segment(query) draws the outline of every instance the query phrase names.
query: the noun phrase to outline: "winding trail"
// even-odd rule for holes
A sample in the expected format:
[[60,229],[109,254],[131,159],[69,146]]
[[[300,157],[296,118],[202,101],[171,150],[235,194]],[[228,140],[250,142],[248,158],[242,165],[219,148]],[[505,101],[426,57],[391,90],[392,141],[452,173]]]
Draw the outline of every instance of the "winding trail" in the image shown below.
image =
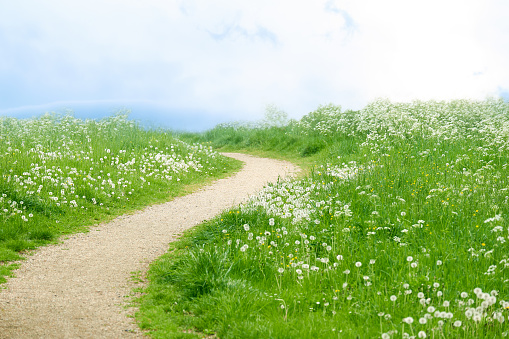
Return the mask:
[[215,216],[223,210],[242,202],[262,188],[268,182],[297,172],[298,168],[288,162],[254,157],[242,154],[230,153],[226,155],[245,162],[242,170],[230,178],[217,180],[212,184],[196,192],[160,205],[154,205],[132,215],[121,216],[106,224],[90,228],[90,232],[72,235],[59,244],[41,248],[24,262],[0,292],[0,338],[140,338],[144,336],[132,319],[133,309],[125,307],[133,287],[137,287],[131,277],[133,272],[139,271],[145,273],[150,263],[166,251],[169,243],[181,232]]

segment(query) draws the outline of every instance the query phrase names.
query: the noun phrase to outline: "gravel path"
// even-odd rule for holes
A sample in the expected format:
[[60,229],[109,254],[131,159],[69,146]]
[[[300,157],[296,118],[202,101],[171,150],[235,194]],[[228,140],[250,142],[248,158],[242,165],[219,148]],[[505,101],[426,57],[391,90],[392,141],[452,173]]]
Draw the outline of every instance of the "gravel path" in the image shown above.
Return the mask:
[[279,177],[295,173],[298,169],[290,163],[232,153],[226,155],[245,162],[244,168],[232,177],[219,180],[204,189],[161,205],[154,205],[132,215],[122,216],[106,224],[91,228],[89,232],[70,236],[60,244],[41,248],[28,258],[16,272],[16,278],[11,278],[0,292],[0,338],[139,338],[143,336],[131,317],[133,310],[125,307],[134,284],[131,279],[132,273],[137,271],[146,272],[149,264],[167,250],[169,242],[175,239],[180,232],[213,217],[222,211],[243,201],[259,190],[269,181],[275,181]]

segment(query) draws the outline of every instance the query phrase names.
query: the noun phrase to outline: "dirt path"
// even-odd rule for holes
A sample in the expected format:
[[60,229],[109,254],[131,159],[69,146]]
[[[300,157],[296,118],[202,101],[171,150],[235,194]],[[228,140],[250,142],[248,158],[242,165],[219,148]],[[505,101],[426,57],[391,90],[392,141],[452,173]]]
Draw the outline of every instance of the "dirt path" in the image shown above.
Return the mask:
[[125,305],[134,284],[131,280],[131,272],[147,270],[149,263],[165,252],[178,233],[216,215],[223,210],[241,202],[260,189],[269,181],[275,181],[278,177],[294,173],[297,169],[290,163],[276,160],[257,158],[241,154],[225,154],[245,162],[244,168],[233,177],[219,180],[199,191],[164,204],[153,206],[133,215],[120,217],[106,224],[91,228],[90,232],[71,236],[60,244],[42,248],[27,259],[15,273],[17,277],[9,280],[5,290],[0,290],[0,338],[138,338],[143,336],[129,315],[132,310],[126,310]]

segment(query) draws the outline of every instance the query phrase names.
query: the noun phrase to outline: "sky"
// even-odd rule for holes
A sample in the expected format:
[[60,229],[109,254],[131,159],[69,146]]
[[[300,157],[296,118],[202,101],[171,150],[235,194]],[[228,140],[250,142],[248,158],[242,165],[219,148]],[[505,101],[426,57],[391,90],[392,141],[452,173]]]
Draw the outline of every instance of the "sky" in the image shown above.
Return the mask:
[[224,121],[262,119],[266,105],[275,105],[293,118],[298,118],[324,104],[333,103],[347,109],[360,109],[377,98],[387,98],[393,101],[503,98],[509,98],[509,1],[503,0],[261,0],[254,1],[236,0],[44,0],[0,0],[0,116],[36,116],[48,111],[64,112],[73,111],[76,116],[93,118],[110,115],[120,110],[130,110],[132,118],[149,122],[155,126],[177,129],[202,130]]

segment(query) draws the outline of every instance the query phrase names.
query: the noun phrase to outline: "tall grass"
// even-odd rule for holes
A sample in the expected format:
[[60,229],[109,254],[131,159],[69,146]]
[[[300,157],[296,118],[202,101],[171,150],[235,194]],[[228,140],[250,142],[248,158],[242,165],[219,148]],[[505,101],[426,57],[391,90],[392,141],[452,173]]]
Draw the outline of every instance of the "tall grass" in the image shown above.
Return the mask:
[[[247,140],[259,140],[261,150],[280,137],[302,145],[320,140],[324,145],[313,157],[318,161],[307,177],[269,185],[250,201],[197,228],[152,266],[150,274],[151,284],[142,302],[138,318],[142,328],[153,329],[152,337],[191,337],[213,332],[222,338],[371,338],[375,337],[390,338],[494,338],[508,335],[509,285],[508,168],[509,104],[496,100],[481,101],[417,102],[405,104],[377,100],[358,112],[342,112],[338,106],[325,106],[277,131],[273,128],[244,129],[222,126],[197,137],[220,147],[222,141],[228,148],[245,147]],[[295,154],[304,155],[296,144],[287,143]]]
[[0,118],[0,281],[14,266],[7,263],[20,258],[19,253],[48,242],[63,234],[82,230],[85,226],[151,203],[167,200],[182,193],[187,184],[202,182],[208,178],[220,176],[237,168],[237,163],[220,155],[208,147],[188,144],[174,138],[166,132],[144,130],[121,114],[98,121],[77,119],[71,116],[48,115],[35,119]]
[[348,134],[345,123],[350,123],[355,116],[355,112],[351,111],[341,112],[341,107],[330,105],[319,108],[299,121],[291,120],[285,125],[272,125],[268,123],[244,123],[238,122],[221,124],[210,130],[200,134],[192,133],[183,133],[179,135],[182,139],[194,142],[209,143],[212,147],[232,150],[263,151],[292,158],[298,161],[298,157],[312,157],[333,144],[339,144],[339,141],[345,141],[345,136],[354,137]]

